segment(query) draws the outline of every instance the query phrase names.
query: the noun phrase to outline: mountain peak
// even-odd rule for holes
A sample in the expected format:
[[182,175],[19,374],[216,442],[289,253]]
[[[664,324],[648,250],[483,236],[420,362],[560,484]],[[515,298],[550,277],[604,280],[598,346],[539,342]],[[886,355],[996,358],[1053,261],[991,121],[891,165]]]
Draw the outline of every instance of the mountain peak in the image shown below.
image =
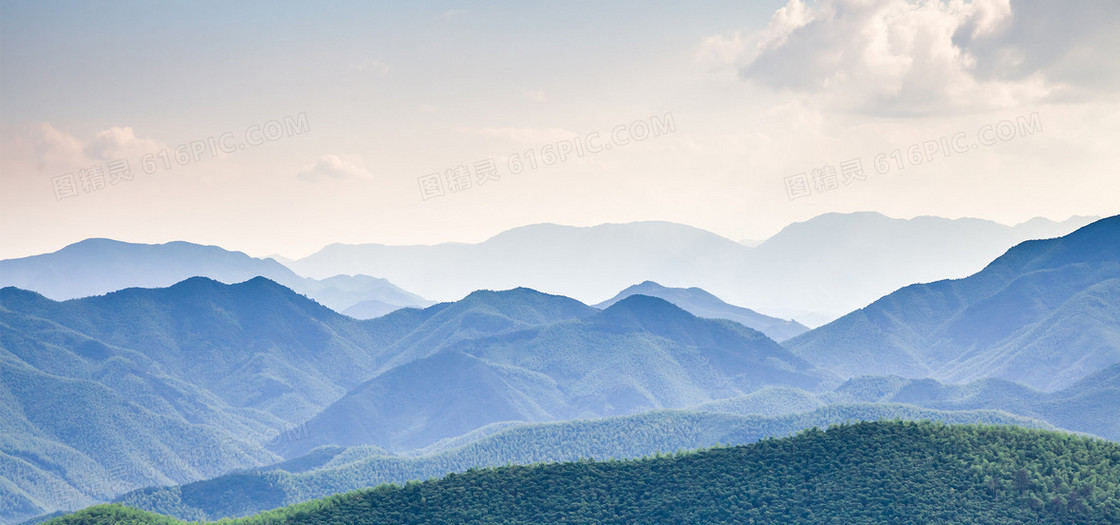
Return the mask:
[[690,301],[698,301],[715,303],[726,305],[724,301],[704,289],[697,287],[680,288],[676,287],[668,287],[651,280],[647,280],[629,287],[601,306],[605,307],[626,297],[637,294],[645,295],[662,298],[686,310],[690,310],[686,305],[678,303],[677,299],[686,299]]
[[466,296],[463,300],[480,301],[488,302],[497,300],[500,301],[527,298],[561,297],[544,293],[534,289],[526,287],[517,287],[512,289],[500,290],[480,289],[472,292]]
[[642,282],[628,287],[614,297],[617,299],[636,294],[641,294],[653,296],[661,296],[672,289],[651,280],[646,280]]
[[[316,303],[311,299],[285,286],[263,276],[257,276],[242,282],[234,284],[226,284],[208,277],[200,276],[194,276],[179,282],[165,289],[158,289],[151,290],[157,293],[166,292],[178,297],[189,296],[211,297],[220,296],[229,296],[234,297],[250,295],[260,297],[264,294],[285,299],[296,299],[300,302]],[[113,295],[130,292],[130,288],[109,294]]]
[[582,318],[598,313],[595,309],[569,297],[549,294],[525,286],[506,290],[476,290],[460,301],[453,303],[452,311],[464,311],[480,308],[493,310],[514,318],[522,318],[527,315],[532,319],[544,320],[539,316],[566,318]]
[[793,353],[844,376],[867,374],[933,378],[942,381],[957,382],[987,377],[1017,382],[1044,391],[1063,388],[1120,358],[1120,347],[1115,343],[1116,317],[1109,308],[1120,293],[1120,215],[1094,222],[1060,238],[1021,241],[979,272],[963,278],[908,285],[829,324],[786,343]]
[[192,276],[168,287],[169,290],[189,290],[210,289],[227,286],[225,284],[209,277],[201,276]]
[[1097,220],[1080,228],[1068,237],[1074,237],[1082,235],[1099,234],[1115,235],[1120,233],[1120,214]]
[[1067,264],[1112,261],[1120,258],[1120,214],[1095,221],[1078,229],[1067,235],[1058,238],[1029,240],[1015,245],[989,264],[979,275],[1009,271],[1016,272],[1046,268],[1056,268]]
[[276,288],[282,288],[287,290],[291,290],[275,281],[263,276],[256,276],[241,283],[237,283],[235,286],[263,287]]
[[767,316],[749,309],[729,304],[707,291],[699,287],[681,288],[666,287],[652,280],[648,280],[629,287],[605,302],[594,305],[598,308],[606,309],[633,295],[643,295],[655,297],[665,300],[697,317],[727,319],[761,332],[777,341],[785,340],[805,332],[807,328],[796,322]]
[[673,303],[657,297],[640,294],[633,294],[617,302],[604,310],[596,316],[598,320],[609,323],[617,323],[621,325],[634,324],[651,328],[658,325],[694,320],[696,317]]
[[37,303],[46,303],[54,301],[37,292],[13,286],[0,287],[0,309],[12,307],[16,304]]

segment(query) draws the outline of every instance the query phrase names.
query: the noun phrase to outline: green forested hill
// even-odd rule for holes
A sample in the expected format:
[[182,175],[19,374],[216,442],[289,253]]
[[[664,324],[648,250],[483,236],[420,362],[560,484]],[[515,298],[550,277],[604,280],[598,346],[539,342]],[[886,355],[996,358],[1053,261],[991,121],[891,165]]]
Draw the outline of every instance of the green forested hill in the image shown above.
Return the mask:
[[[1070,523],[1120,523],[1120,444],[1061,433],[1009,427],[961,426],[908,422],[877,422],[808,430],[790,438],[766,440],[752,445],[628,461],[587,461],[475,470],[427,482],[359,491],[228,522],[239,524],[548,523]],[[49,521],[51,525],[119,523],[172,523],[167,518],[117,506],[100,506]]]
[[943,412],[893,404],[857,404],[825,407],[805,414],[770,417],[678,411],[662,411],[624,417],[488,428],[433,446],[424,456],[398,456],[377,447],[363,446],[342,450],[323,448],[301,459],[252,472],[237,472],[185,485],[139,489],[115,500],[130,506],[180,518],[196,520],[243,516],[282,506],[387,483],[397,483],[434,478],[474,468],[584,459],[633,459],[660,452],[700,449],[720,445],[744,445],[769,437],[788,436],[802,429],[852,421],[871,421],[894,418],[959,423],[1011,424],[1022,426],[1045,426],[1045,423],[994,411]]
[[1115,365],[1059,392],[1044,393],[994,379],[963,385],[944,385],[931,380],[911,380],[894,377],[864,377],[850,380],[834,391],[816,395],[790,387],[769,387],[745,396],[706,404],[691,410],[709,414],[667,411],[620,418],[527,425],[493,425],[428,448],[423,456],[399,456],[367,446],[338,450],[321,449],[315,454],[249,474],[232,474],[186,485],[136,490],[116,500],[136,507],[190,519],[210,519],[242,515],[380,483],[425,479],[475,467],[587,458],[636,458],[652,452],[708,447],[717,444],[745,444],[769,436],[783,436],[804,428],[842,422],[889,418],[922,419],[952,423],[978,422],[1027,426],[1045,426],[1038,419],[1064,429],[1091,433],[1115,441],[1120,440],[1120,427],[1115,414],[1120,398],[1120,365]]

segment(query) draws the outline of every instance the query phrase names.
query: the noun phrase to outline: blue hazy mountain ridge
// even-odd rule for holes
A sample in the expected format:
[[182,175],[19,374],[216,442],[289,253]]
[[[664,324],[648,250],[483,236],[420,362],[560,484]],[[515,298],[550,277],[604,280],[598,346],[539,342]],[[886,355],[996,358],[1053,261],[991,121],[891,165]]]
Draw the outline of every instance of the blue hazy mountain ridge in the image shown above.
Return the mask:
[[0,413],[0,501],[10,502],[11,512],[0,513],[1,520],[97,502],[131,488],[170,481],[183,482],[279,459],[261,446],[263,442],[316,413],[373,374],[391,343],[407,333],[432,313],[408,308],[375,320],[359,321],[340,314],[261,276],[232,286],[197,276],[164,289],[127,289],[101,296],[57,302],[36,293],[11,287],[0,289]]
[[165,289],[132,288],[113,293],[58,303],[25,293],[10,292],[3,297],[4,308],[48,320],[114,347],[130,348],[142,352],[162,370],[214,392],[231,404],[259,411],[293,423],[308,417],[374,373],[381,353],[399,333],[392,320],[361,322],[341,315],[261,276],[236,285],[226,285],[207,278],[194,277]]
[[408,361],[369,380],[305,423],[309,439],[280,443],[272,449],[290,458],[320,445],[353,445],[369,443],[395,450],[418,448],[489,424],[504,421],[544,421],[628,414],[663,408],[681,408],[745,393],[776,383],[812,390],[833,376],[816,369],[759,332],[730,321],[699,318],[662,299],[641,295],[630,296],[600,312],[569,299],[517,288],[498,296],[550,297],[552,302],[571,302],[581,306],[573,318],[490,336],[464,339],[427,355],[415,354]]
[[[763,278],[751,279],[735,290],[738,295],[726,295],[714,288],[707,289],[734,303],[748,305],[780,317],[797,319],[813,328],[866,305],[881,297],[907,285],[968,276],[978,271],[1009,248],[1026,240],[1052,238],[1067,234],[1098,219],[1094,217],[1073,217],[1059,223],[1038,217],[1012,227],[975,218],[950,219],[924,216],[907,219],[890,218],[874,212],[824,214],[803,222],[793,223],[752,250],[742,267]],[[826,312],[828,316],[798,313],[807,309]]]
[[664,299],[689,312],[698,317],[726,319],[731,320],[758,331],[779,342],[807,332],[808,328],[798,322],[767,316],[749,309],[729,304],[710,293],[697,287],[687,288],[676,288],[666,287],[652,281],[646,281],[626,288],[610,299],[594,306],[601,309],[606,308],[629,296],[639,294]]
[[340,311],[340,313],[358,319],[373,319],[387,314],[400,309],[400,306],[388,303],[375,299],[367,299],[354,304]]
[[[554,326],[606,314],[577,301],[522,288],[500,292],[478,291],[455,303],[443,303],[423,309],[403,309],[366,322],[344,316],[261,276],[232,286],[199,276],[163,289],[133,288],[98,296],[59,302],[13,287],[0,289],[0,408],[5,415],[0,451],[0,496],[18,510],[0,519],[97,501],[134,486],[181,482],[278,459],[261,446],[267,439],[316,414],[361,383],[409,361],[441,358],[446,348],[470,364],[483,360],[452,348],[487,336],[508,345],[515,335],[538,326]],[[632,326],[614,338],[631,344],[632,359],[665,349],[663,339]],[[504,384],[522,387],[547,376],[535,370],[485,362],[480,370],[497,370]],[[722,325],[722,332],[735,333],[799,362],[766,337],[730,322],[703,321]],[[431,383],[434,393],[460,395],[467,404],[478,400],[446,389],[448,383]],[[445,369],[447,377],[464,375],[459,365]],[[606,375],[593,385],[606,389]],[[665,302],[660,309],[678,310]]]
[[1042,420],[1064,429],[1087,433],[1115,441],[1120,441],[1120,417],[1116,417],[1120,403],[1120,363],[1116,363],[1061,390],[1053,392],[1043,392],[1019,384],[997,379],[983,379],[963,384],[946,384],[930,379],[909,379],[897,377],[862,377],[850,379],[832,392],[817,396],[821,403],[900,403],[932,409],[953,411],[981,409],[997,410],[1030,418]]
[[649,280],[668,286],[699,287],[727,301],[770,315],[817,326],[868,304],[886,294],[909,284],[970,275],[1018,242],[1067,234],[1095,219],[1076,216],[1060,223],[1037,218],[1012,227],[985,220],[924,217],[897,219],[870,212],[842,214],[832,213],[795,223],[753,248],[698,228],[666,222],[641,222],[580,227],[540,224],[513,228],[478,244],[450,243],[426,246],[352,245],[334,244],[289,265],[298,273],[313,277],[358,273],[381,276],[425,297],[447,300],[464,296],[474,289],[505,289],[521,286],[571,297],[594,305],[636,282]]
[[804,359],[847,377],[862,375],[894,375],[958,382],[987,377],[1004,379],[1043,390],[1059,389],[1120,361],[1120,215],[1096,221],[1066,236],[1053,239],[1029,241],[1016,245],[981,271],[966,278],[907,286],[827,325],[787,341],[786,346]]
[[539,325],[587,317],[597,314],[599,310],[567,297],[543,293],[529,288],[520,287],[504,291],[478,290],[455,302],[437,304],[422,311],[428,314],[424,322],[409,333],[395,341],[388,352],[392,357],[377,370],[383,372],[393,367],[418,359],[430,356],[462,340],[507,333]]
[[[229,284],[243,282],[257,276],[263,276],[308,296],[339,312],[365,301],[377,301],[393,307],[426,306],[433,303],[399,288],[387,280],[366,275],[337,275],[318,280],[301,277],[275,260],[253,258],[241,252],[232,252],[216,246],[206,246],[179,241],[162,244],[137,244],[105,239],[87,239],[51,253],[0,261],[0,287],[11,286],[38,292],[51,299],[62,300],[99,295],[131,287],[167,287],[193,276],[206,277]],[[371,313],[387,313],[384,308]]]
[[[461,297],[477,289],[506,289],[522,286],[584,300],[605,298],[635,282],[635,275],[676,276],[682,274],[723,274],[730,257],[743,247],[732,241],[698,228],[666,222],[607,224],[587,228],[542,224],[514,228],[498,234],[481,244],[447,243],[428,246],[390,246],[374,244],[351,245],[333,244],[313,255],[292,263],[292,269],[305,275],[316,276],[333,268],[380,268],[385,272],[400,276],[438,293],[435,297],[446,299]],[[659,282],[677,283],[675,278]]]
[[[360,319],[371,319],[405,307],[424,307],[435,303],[396,286],[386,279],[360,275],[338,275],[319,280],[304,278],[293,283],[303,288],[287,287],[304,294],[326,306],[340,312],[350,312],[346,315]],[[380,310],[370,309],[372,302],[381,305]]]
[[[268,425],[227,405],[206,392],[159,373],[120,356],[102,368],[75,363],[64,364],[97,376],[86,380],[45,373],[20,362],[4,350],[0,365],[0,470],[0,520],[27,517],[58,508],[77,508],[103,501],[126,490],[145,485],[186,482],[256,465],[275,457],[243,437],[266,432]],[[54,340],[64,343],[75,334],[60,331],[54,334]],[[0,338],[14,339],[12,332],[3,327]],[[64,365],[62,356],[51,355],[42,359],[58,359],[54,366]],[[99,343],[86,340],[88,351]]]
[[168,479],[183,482],[267,461],[271,454],[244,440],[252,436],[268,436],[285,422],[266,413],[236,409],[210,392],[163,372],[149,357],[140,352],[104,343],[51,320],[12,311],[15,306],[35,307],[35,303],[52,304],[49,300],[30,292],[7,288],[0,290],[0,406],[5,415],[0,420],[0,500],[6,502],[0,519],[37,514],[43,509],[68,508],[91,504],[126,489]]

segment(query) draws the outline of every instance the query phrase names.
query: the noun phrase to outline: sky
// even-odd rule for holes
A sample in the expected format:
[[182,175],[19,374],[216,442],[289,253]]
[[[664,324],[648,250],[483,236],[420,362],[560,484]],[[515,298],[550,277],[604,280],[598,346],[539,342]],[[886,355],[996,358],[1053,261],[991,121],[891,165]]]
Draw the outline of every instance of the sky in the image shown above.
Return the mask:
[[1060,221],[1073,215],[1115,215],[1120,198],[1120,1],[868,0],[532,2],[71,2],[6,0],[0,3],[0,259],[46,253],[91,236],[150,243],[184,240],[265,256],[303,257],[330,243],[429,244],[448,241],[478,242],[509,228],[543,222],[582,226],[648,220],[687,223],[736,240],[767,238],[788,224],[828,212],[877,211],[893,217],[980,217],[1012,225],[1040,215]]

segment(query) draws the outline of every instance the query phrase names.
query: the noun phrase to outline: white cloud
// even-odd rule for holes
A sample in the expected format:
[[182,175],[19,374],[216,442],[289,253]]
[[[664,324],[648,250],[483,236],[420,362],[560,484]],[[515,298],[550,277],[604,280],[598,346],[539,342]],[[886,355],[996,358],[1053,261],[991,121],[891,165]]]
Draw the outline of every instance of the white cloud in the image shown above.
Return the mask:
[[102,164],[110,160],[125,159],[135,162],[145,154],[155,152],[167,146],[157,140],[137,137],[131,127],[113,127],[97,132],[91,140],[85,141],[66,132],[56,129],[52,124],[44,122],[36,125],[19,140],[21,149],[39,171],[64,171],[85,168],[95,164]]
[[139,158],[148,153],[155,153],[165,146],[158,141],[151,139],[143,139],[136,137],[134,131],[131,127],[124,127],[114,127],[98,132],[90,143],[86,144],[84,148],[85,154],[91,158],[102,161],[106,161],[118,159],[132,159]]
[[908,114],[999,108],[1041,102],[1076,89],[1114,90],[1120,83],[1120,61],[1114,51],[1120,47],[1116,29],[1120,14],[1120,1],[1090,0],[1086,6],[1031,0],[1012,3],[1008,0],[823,0],[811,5],[798,0],[791,0],[774,14],[767,28],[752,37],[758,43],[749,47],[738,34],[731,38],[716,35],[705,40],[700,47],[705,56],[739,66],[741,77],[771,89],[808,94],[822,107],[871,113]]
[[56,170],[68,170],[84,166],[86,160],[83,150],[82,141],[71,135],[55,128],[51,124],[43,122],[35,125],[25,137],[21,138],[20,144],[27,155],[31,157],[33,163],[39,171]]
[[1071,91],[1120,91],[1120,30],[1120,3],[1113,0],[1083,0],[1073,3],[1038,0],[1020,0],[1011,4],[1013,13],[1009,22],[990,30],[983,17],[977,17],[975,29],[967,27],[953,37],[955,42],[976,58],[976,75],[983,79],[997,78],[1020,79],[1040,74],[1055,85],[1059,96],[1065,96]]
[[726,37],[722,35],[714,35],[707,38],[699,45],[695,58],[697,62],[711,66],[725,66],[737,63],[749,46],[747,39],[743,38],[737,31],[732,37]]
[[308,182],[315,182],[324,180],[355,179],[365,179],[372,178],[371,174],[364,168],[362,158],[353,155],[343,156],[329,154],[321,156],[317,161],[305,165],[297,174],[298,179]]
[[763,33],[762,39],[759,43],[759,48],[772,48],[784,45],[792,32],[808,24],[812,18],[812,14],[802,1],[796,0],[791,0],[788,4],[778,9],[772,17],[769,25]]

